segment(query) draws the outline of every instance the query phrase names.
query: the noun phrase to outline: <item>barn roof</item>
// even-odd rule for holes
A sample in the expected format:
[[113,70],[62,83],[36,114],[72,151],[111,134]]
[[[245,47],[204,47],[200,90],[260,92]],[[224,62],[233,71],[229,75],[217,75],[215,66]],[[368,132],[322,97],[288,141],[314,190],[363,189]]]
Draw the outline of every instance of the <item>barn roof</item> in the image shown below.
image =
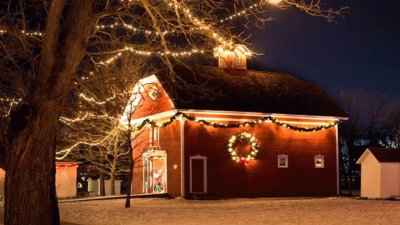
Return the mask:
[[368,148],[368,149],[374,156],[379,162],[400,162],[400,149],[388,148]]
[[347,114],[339,108],[335,102],[319,87],[310,83],[303,81],[283,72],[273,72],[246,70],[224,69],[213,67],[195,67],[190,69],[182,66],[174,69],[178,77],[174,83],[163,73],[155,74],[170,97],[177,109],[217,110],[224,111],[237,111],[304,115],[328,116],[339,117],[347,117]]

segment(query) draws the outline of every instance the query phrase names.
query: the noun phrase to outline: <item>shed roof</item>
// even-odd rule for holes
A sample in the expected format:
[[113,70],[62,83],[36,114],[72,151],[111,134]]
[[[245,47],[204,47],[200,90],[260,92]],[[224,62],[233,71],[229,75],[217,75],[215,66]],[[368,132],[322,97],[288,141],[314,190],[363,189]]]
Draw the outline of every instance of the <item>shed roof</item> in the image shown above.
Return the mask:
[[388,162],[399,162],[400,164],[400,149],[398,148],[367,148],[366,150],[357,161],[358,164],[362,163],[363,159],[367,153],[369,151],[378,161],[379,162],[383,163]]
[[[177,109],[219,110],[224,111],[234,111],[306,115],[347,117],[347,114],[339,108],[337,104],[319,87],[310,83],[303,81],[283,72],[273,72],[246,70],[226,69],[205,66],[189,68],[181,66],[174,68],[178,78],[184,81],[185,85],[174,85],[163,73],[155,74],[170,97]],[[202,97],[201,93],[196,94],[194,86],[200,86],[199,92],[205,89],[210,90],[213,94],[210,96]]]
[[400,162],[400,149],[388,148],[368,148],[375,157],[379,162]]

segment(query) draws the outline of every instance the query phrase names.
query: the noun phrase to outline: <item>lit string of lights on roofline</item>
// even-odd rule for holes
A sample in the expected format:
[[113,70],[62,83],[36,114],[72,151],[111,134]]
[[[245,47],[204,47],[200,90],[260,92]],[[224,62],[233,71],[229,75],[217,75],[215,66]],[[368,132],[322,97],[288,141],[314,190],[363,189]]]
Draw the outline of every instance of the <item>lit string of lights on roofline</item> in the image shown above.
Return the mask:
[[[279,120],[271,116],[263,117],[252,121],[248,121],[241,123],[220,123],[199,119],[194,116],[178,111],[165,122],[159,123],[149,119],[145,119],[136,126],[135,126],[133,132],[138,131],[145,127],[146,125],[150,125],[156,127],[165,127],[171,124],[182,116],[184,118],[190,121],[198,123],[203,125],[212,127],[217,128],[232,128],[253,127],[264,123],[271,122],[277,125],[294,131],[303,132],[315,132],[329,129],[337,125],[343,121],[339,120],[332,123],[328,124],[311,127],[303,127],[295,126],[285,122]],[[99,145],[108,138],[106,137],[101,140],[97,142],[80,142],[76,143],[69,147],[62,150],[56,152],[56,155],[63,155],[61,156],[56,156],[56,160],[61,160],[65,158],[72,150],[81,144],[92,146]]]
[[195,117],[180,111],[178,111],[166,121],[158,124],[155,120],[146,119],[139,123],[134,127],[134,131],[140,130],[147,125],[150,125],[156,127],[165,127],[169,125],[182,116],[184,118],[190,121],[216,128],[231,128],[252,127],[264,123],[271,122],[279,126],[292,130],[300,132],[314,132],[328,129],[335,126],[341,122],[341,120],[336,120],[335,122],[328,124],[311,127],[305,127],[295,126],[277,119],[272,116],[268,116],[257,119],[252,121],[248,121],[241,123],[221,123],[209,121],[201,119],[198,119]]

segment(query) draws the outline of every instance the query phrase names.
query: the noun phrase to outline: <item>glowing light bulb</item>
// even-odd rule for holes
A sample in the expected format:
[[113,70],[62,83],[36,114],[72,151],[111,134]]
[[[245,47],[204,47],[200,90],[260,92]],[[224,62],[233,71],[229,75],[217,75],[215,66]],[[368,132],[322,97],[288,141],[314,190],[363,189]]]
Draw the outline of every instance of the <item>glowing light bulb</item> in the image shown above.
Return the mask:
[[278,4],[282,2],[282,0],[267,0],[269,3],[277,5]]

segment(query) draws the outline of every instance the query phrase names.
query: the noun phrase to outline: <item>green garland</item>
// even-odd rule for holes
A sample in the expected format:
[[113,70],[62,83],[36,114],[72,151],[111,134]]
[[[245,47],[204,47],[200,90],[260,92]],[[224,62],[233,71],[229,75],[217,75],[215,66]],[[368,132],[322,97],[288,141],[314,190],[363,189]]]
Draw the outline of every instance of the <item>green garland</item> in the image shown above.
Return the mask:
[[272,116],[268,116],[257,119],[252,121],[248,121],[241,123],[229,123],[227,124],[208,121],[202,119],[198,119],[194,116],[178,111],[166,121],[162,123],[158,123],[152,120],[148,119],[144,120],[135,127],[134,131],[140,130],[146,125],[148,124],[155,127],[165,127],[171,124],[181,116],[190,121],[198,123],[216,128],[235,128],[246,127],[250,126],[251,127],[267,122],[271,122],[279,126],[292,130],[302,132],[314,132],[322,130],[328,129],[335,126],[342,121],[338,120],[330,124],[323,125],[307,128],[296,126],[291,125],[285,122],[280,121]]
[[[229,139],[227,147],[232,159],[233,160],[237,162],[249,162],[249,161],[254,159],[258,152],[258,148],[259,148],[256,138],[249,133],[245,132],[242,132],[235,135],[234,135]],[[241,140],[242,139],[247,139],[249,142],[250,146],[250,150],[248,155],[247,156],[239,155],[238,154],[234,149],[235,146],[237,142]]]

